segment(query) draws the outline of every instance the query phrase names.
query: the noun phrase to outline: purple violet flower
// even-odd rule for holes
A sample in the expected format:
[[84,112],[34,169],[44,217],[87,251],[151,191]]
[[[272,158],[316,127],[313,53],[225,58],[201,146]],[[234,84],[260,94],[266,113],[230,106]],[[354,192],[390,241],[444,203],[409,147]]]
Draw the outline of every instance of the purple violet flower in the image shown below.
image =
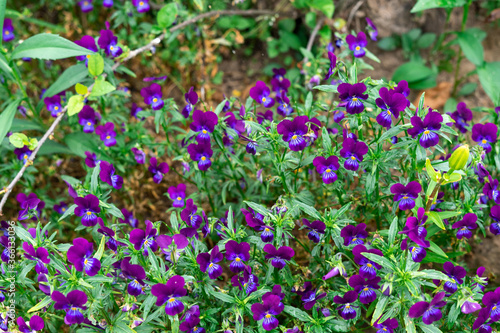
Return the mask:
[[414,138],[419,135],[422,134],[419,141],[421,146],[425,148],[433,147],[439,143],[439,137],[436,132],[441,128],[441,124],[443,120],[442,115],[438,112],[429,111],[425,117],[423,121],[420,117],[414,115],[411,119],[411,123],[413,126],[413,128],[408,129],[408,133]]
[[129,241],[134,245],[134,249],[137,250],[143,249],[143,256],[149,256],[149,250],[156,253],[158,246],[155,240],[157,236],[157,229],[153,228],[152,222],[148,220],[145,221],[146,226],[146,230],[139,229],[135,229],[130,232],[130,236]]
[[3,24],[3,41],[6,42],[12,41],[15,37],[14,30],[14,28],[12,24],[12,20],[9,18],[5,18]]
[[378,31],[377,27],[375,25],[372,21],[372,20],[367,17],[366,16],[367,27],[368,33],[370,37],[373,41],[377,41]]
[[337,309],[339,314],[343,319],[347,320],[354,319],[357,315],[355,308],[358,307],[351,304],[357,301],[358,296],[358,292],[352,290],[345,293],[343,297],[341,296],[335,296],[333,302],[337,304],[342,304]]
[[395,118],[399,118],[399,113],[403,111],[406,107],[407,103],[407,99],[402,94],[398,93],[393,90],[389,90],[385,87],[382,87],[379,91],[380,98],[376,98],[376,105],[383,110],[376,118],[377,122],[383,127],[390,128],[392,121],[392,114]]
[[[410,93],[410,90],[408,86],[408,82],[405,80],[403,80],[399,82],[397,86],[392,89],[394,92],[402,94],[406,99],[409,95]],[[405,106],[409,107],[411,104],[411,102],[407,99],[407,105]]]
[[186,201],[186,206],[182,211],[180,215],[182,221],[186,222],[189,226],[198,229],[202,223],[202,219],[199,215],[195,214],[197,213],[197,207],[194,203],[192,199],[191,198]]
[[416,181],[412,181],[405,186],[400,183],[394,184],[390,189],[391,193],[394,194],[394,199],[393,197],[394,202],[399,202],[399,210],[409,210],[415,208],[415,200],[419,194],[422,190],[422,186]]
[[251,310],[253,314],[253,319],[257,321],[263,320],[262,324],[265,331],[269,331],[274,329],[278,327],[279,323],[276,317],[284,310],[284,306],[279,297],[274,295],[271,295],[263,299],[263,303],[256,303],[251,306]]
[[266,252],[265,259],[272,259],[271,263],[273,267],[274,267],[280,270],[286,266],[286,261],[291,260],[295,253],[293,249],[287,246],[281,246],[278,250],[271,244],[266,244],[263,249],[264,252]]
[[368,98],[368,94],[362,94],[368,89],[364,83],[357,83],[352,85],[347,83],[341,83],[338,87],[339,96],[340,100],[346,103],[346,112],[350,114],[358,114],[364,111],[364,105],[361,100],[365,100]]
[[126,208],[123,208],[121,211],[124,216],[124,219],[119,218],[119,222],[128,224],[134,228],[137,228],[139,223],[137,219],[134,217],[132,212],[127,210]]
[[104,50],[104,51],[107,56],[117,57],[121,55],[123,51],[122,50],[117,44],[117,38],[113,33],[111,30],[101,30],[100,32],[100,36],[98,40],[98,44],[100,48]]
[[278,133],[283,136],[282,137],[284,141],[289,143],[289,148],[293,151],[301,151],[306,147],[307,143],[304,136],[308,133],[308,127],[305,123],[309,122],[309,117],[304,115],[305,116],[299,116],[295,118],[291,121],[287,119],[283,120],[278,124],[277,129]]
[[22,317],[18,317],[17,320],[18,328],[21,333],[36,333],[37,331],[41,331],[43,330],[45,325],[43,319],[37,315],[33,315],[30,319],[29,321],[29,325],[26,323]]
[[373,326],[378,329],[376,333],[394,333],[394,331],[399,325],[397,319],[393,318],[391,320],[391,318],[386,320],[382,323],[378,323],[378,319]]
[[252,268],[249,266],[245,266],[244,269],[243,273],[243,277],[237,276],[239,275],[235,275],[231,278],[231,282],[233,286],[245,291],[246,295],[250,295],[252,292],[256,291],[259,286],[260,286],[258,282],[258,277],[257,276],[252,274]]
[[70,325],[83,323],[84,319],[83,314],[79,311],[88,309],[84,306],[87,301],[87,296],[84,292],[77,290],[73,290],[67,294],[67,296],[58,291],[54,291],[51,295],[52,300],[55,302],[54,307],[55,310],[66,310],[66,315],[64,319],[65,324]]
[[451,113],[451,118],[455,121],[454,125],[460,132],[464,133],[468,132],[466,127],[470,125],[466,122],[473,120],[473,115],[471,110],[467,108],[465,103],[464,102],[460,102],[457,106],[457,110],[455,112]]
[[146,155],[144,151],[135,147],[134,146],[131,150],[137,163],[140,164],[145,164],[146,159]]
[[103,4],[102,2],[103,7],[110,8],[112,8],[114,3],[114,1],[112,0],[103,0]]
[[205,142],[201,142],[197,144],[190,144],[187,149],[187,150],[190,155],[191,159],[198,162],[198,167],[200,171],[205,171],[209,169],[212,163],[210,159],[213,154],[210,144]]
[[[95,40],[92,36],[88,35],[84,35],[80,40],[76,40],[74,43],[89,50],[94,52],[98,52],[98,49]],[[90,55],[85,55],[81,56],[77,56],[76,59],[79,61],[85,61],[86,67],[88,64],[88,60],[90,57]]]
[[23,193],[19,193],[16,197],[16,199],[19,203],[21,208],[18,215],[18,220],[21,221],[31,218],[34,222],[40,219],[42,212],[42,210],[45,206],[45,202],[40,200],[35,193],[31,193],[27,195]]
[[49,264],[50,260],[48,257],[49,253],[45,248],[39,247],[35,250],[32,244],[24,242],[22,246],[24,251],[27,252],[23,255],[29,260],[36,261],[35,270],[37,274],[48,274],[48,268],[43,264]]
[[250,255],[249,253],[250,249],[250,245],[246,242],[238,243],[234,240],[230,240],[225,244],[226,254],[226,259],[232,261],[230,264],[230,270],[235,273],[243,272],[245,267],[244,262],[250,260]]
[[154,83],[150,85],[152,86],[142,88],[140,94],[141,92],[141,95],[144,99],[144,103],[151,106],[153,110],[159,110],[163,108],[164,104],[164,102],[162,98],[162,89],[160,85],[156,83]]
[[150,160],[150,165],[148,169],[153,175],[153,180],[156,184],[160,184],[165,174],[169,172],[169,167],[167,163],[165,162],[158,164],[158,161],[156,157],[152,157]]
[[182,115],[187,119],[190,115],[193,109],[193,107],[198,101],[198,96],[196,92],[194,91],[194,87],[191,87],[188,92],[183,96],[185,96],[185,100],[187,104],[183,109],[182,111]]
[[94,126],[98,123],[101,118],[99,113],[95,111],[91,106],[85,105],[82,110],[82,111],[78,113],[79,123],[79,124],[83,126],[83,132],[86,133],[90,133],[94,132]]
[[198,110],[193,111],[193,121],[190,125],[190,129],[198,133],[196,140],[200,143],[210,143],[210,134],[214,131],[215,127],[218,123],[218,119],[217,115],[213,112],[209,111],[205,112]]
[[491,143],[496,142],[498,129],[494,123],[488,123],[484,124],[475,124],[472,129],[472,140],[478,143],[479,146],[483,147],[483,148],[487,154],[492,150]]
[[257,212],[256,212],[251,208],[248,209],[250,210],[242,209],[241,210],[245,217],[245,219],[249,227],[250,227],[257,231],[262,231],[261,236],[261,240],[266,243],[272,242],[274,238],[274,234],[272,230],[275,230],[270,226],[266,225],[263,220],[264,216]]
[[338,161],[338,157],[332,155],[327,158],[320,156],[315,157],[312,164],[316,167],[316,171],[322,176],[322,179],[325,184],[331,184],[337,180],[337,175],[334,171],[338,170],[340,166]]
[[93,6],[92,1],[94,0],[81,0],[83,1],[79,1],[78,4],[80,7],[82,12],[85,13],[89,12],[93,10]]
[[221,275],[223,271],[221,266],[217,263],[223,260],[223,254],[219,252],[219,247],[216,245],[211,251],[210,253],[201,253],[197,255],[196,262],[200,265],[200,270],[204,273],[208,271],[208,276],[209,274],[210,279],[217,279]]
[[56,118],[61,111],[62,109],[61,103],[61,99],[59,95],[55,95],[53,96],[44,98],[44,105],[45,103],[47,109],[51,114],[52,117]]
[[91,227],[95,226],[97,223],[97,215],[101,210],[99,206],[99,199],[95,196],[91,194],[88,194],[84,197],[79,197],[75,198],[75,203],[77,206],[74,211],[76,216],[82,216],[82,223],[84,226]]
[[488,180],[485,184],[483,188],[483,194],[488,197],[489,200],[493,200],[496,204],[500,204],[500,192],[498,189],[498,183],[499,183],[497,179],[493,180],[491,176],[492,175],[488,175]]
[[184,304],[176,298],[182,297],[187,295],[187,291],[184,287],[185,285],[185,281],[183,277],[176,275],[171,277],[166,284],[158,283],[151,288],[151,294],[157,297],[156,306],[161,306],[166,303],[165,310],[166,314],[170,316],[174,316],[183,312],[184,310]]
[[206,332],[204,328],[198,326],[200,322],[200,318],[196,316],[188,320],[186,320],[180,324],[179,329],[184,332],[195,333],[204,333]]
[[173,207],[182,208],[184,205],[184,200],[186,196],[185,192],[186,190],[186,185],[181,183],[177,185],[177,187],[172,186],[168,188],[168,193],[170,198],[173,202]]
[[277,69],[273,68],[272,70],[274,74],[273,73],[273,77],[270,82],[273,90],[274,91],[278,93],[287,92],[291,84],[289,80],[284,77],[286,74],[286,69],[282,68]]
[[479,312],[478,316],[474,322],[472,327],[472,331],[478,329],[478,333],[492,333],[491,322],[487,323],[487,322],[490,318],[488,308],[484,308]]
[[376,276],[377,270],[381,269],[382,266],[366,258],[362,253],[368,253],[375,254],[379,256],[383,256],[383,254],[380,250],[376,249],[372,249],[368,250],[364,245],[357,245],[353,248],[352,252],[354,256],[354,262],[361,266],[359,269],[360,276],[363,278],[372,279]]
[[368,304],[374,301],[376,297],[375,289],[379,289],[381,287],[377,284],[381,281],[381,277],[377,277],[366,279],[359,275],[353,275],[349,280],[349,285],[353,288],[355,292],[359,294],[359,298],[360,302],[364,304]]
[[472,238],[472,232],[470,231],[477,228],[477,215],[472,213],[468,213],[466,214],[465,214],[463,219],[453,224],[452,227],[454,229],[459,229],[457,232],[457,239],[461,239],[464,237],[468,239]]
[[339,153],[341,157],[346,158],[344,165],[345,169],[354,171],[358,170],[359,166],[359,162],[362,162],[364,156],[368,151],[368,146],[364,142],[355,140],[350,138],[346,138],[343,143],[343,147]]
[[365,47],[367,46],[367,42],[366,35],[365,33],[360,31],[361,32],[358,32],[357,36],[355,36],[351,34],[347,35],[346,40],[348,44],[351,51],[353,51],[354,57],[359,58],[364,56],[366,52]]
[[270,90],[263,81],[257,81],[255,86],[251,88],[249,93],[253,100],[254,99],[258,104],[262,104],[264,107],[269,108],[273,106],[274,104],[274,99],[270,97]]
[[[273,112],[272,110],[268,110],[264,113],[265,112],[258,112],[256,116],[257,118],[258,123],[261,124],[266,120],[270,122],[274,121],[273,120]],[[278,107],[279,109],[279,106]]]
[[136,8],[139,13],[143,13],[149,11],[150,9],[149,0],[132,0],[132,3]]
[[116,189],[120,189],[122,187],[123,183],[123,178],[120,176],[115,174],[115,170],[114,165],[110,163],[103,160],[100,164],[100,174],[99,174],[101,181],[106,183]]
[[[290,104],[289,98],[287,96],[285,92],[283,92],[275,97],[278,104],[277,111],[277,113],[284,117],[286,117],[293,113],[293,109]],[[267,120],[272,121],[273,119],[272,114],[272,110],[271,113],[271,117]]]
[[140,265],[130,264],[131,257],[125,257],[122,262],[120,266],[123,274],[127,279],[132,280],[127,287],[127,292],[133,296],[137,296],[143,293],[144,286],[144,282],[142,280],[146,279],[146,274],[144,268]]
[[90,168],[94,168],[97,164],[98,162],[96,154],[92,152],[86,151],[85,152],[86,157],[85,160],[85,164]]
[[108,121],[105,125],[101,125],[96,128],[95,133],[100,136],[100,138],[104,143],[104,145],[108,147],[116,145],[116,133],[114,130],[114,123]]
[[491,321],[495,322],[500,320],[500,286],[493,291],[488,292],[483,295],[482,301],[485,307],[479,312],[481,316],[481,312],[491,319]]
[[30,150],[28,146],[27,147],[26,145],[21,148],[18,148],[14,149],[14,152],[19,160],[23,162],[23,164],[26,164],[31,155],[32,151],[33,150]]
[[93,257],[93,244],[89,242],[83,238],[77,238],[73,240],[73,246],[70,247],[67,253],[68,261],[73,264],[76,270],[80,272],[85,271],[86,274],[90,276],[94,276],[98,273],[101,268],[101,264],[99,260]]
[[55,204],[53,208],[59,214],[64,214],[68,207],[66,203],[61,201],[59,204]]
[[336,63],[337,59],[333,52],[328,51],[328,57],[330,61],[329,69],[326,75],[325,76],[324,80],[328,80],[332,75],[336,67]]
[[325,223],[319,220],[316,220],[310,223],[307,219],[303,218],[302,220],[304,227],[305,225],[308,230],[310,230],[308,234],[308,238],[315,243],[319,243],[321,237],[322,236],[320,235],[325,233],[326,227]]
[[492,233],[495,235],[500,235],[500,206],[493,206],[490,211],[490,216],[493,220],[492,224],[491,224],[489,229],[491,233]]
[[409,318],[417,318],[423,316],[423,322],[427,325],[429,325],[436,321],[439,321],[442,317],[442,311],[438,308],[445,306],[446,302],[443,299],[445,295],[445,292],[440,292],[435,295],[431,302],[422,301],[414,304],[409,310]]
[[464,268],[458,265],[454,266],[452,262],[449,261],[444,263],[443,268],[445,274],[453,281],[448,281],[444,283],[443,289],[447,292],[451,294],[455,293],[457,290],[457,284],[463,284],[463,279],[467,274]]
[[138,107],[136,103],[132,103],[132,105],[130,115],[135,118],[142,121],[143,119],[144,121],[145,117],[138,118],[138,113],[142,111],[143,111],[143,109],[139,107]]
[[367,238],[368,234],[366,230],[366,225],[365,223],[361,223],[356,226],[352,225],[348,225],[343,228],[342,228],[340,236],[344,238],[344,246],[349,246],[353,244],[355,245],[364,244],[364,243],[363,239]]

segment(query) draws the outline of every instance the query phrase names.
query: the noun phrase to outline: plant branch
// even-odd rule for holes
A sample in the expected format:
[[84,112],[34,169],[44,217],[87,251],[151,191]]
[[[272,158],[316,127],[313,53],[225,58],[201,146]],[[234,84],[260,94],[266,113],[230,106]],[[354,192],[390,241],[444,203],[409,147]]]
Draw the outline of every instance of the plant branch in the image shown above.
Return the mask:
[[[318,33],[324,22],[324,18],[320,18],[318,21],[311,34],[306,47],[307,51],[311,52],[314,42],[315,38]],[[303,59],[303,65],[305,66],[308,61],[309,60],[307,56]]]

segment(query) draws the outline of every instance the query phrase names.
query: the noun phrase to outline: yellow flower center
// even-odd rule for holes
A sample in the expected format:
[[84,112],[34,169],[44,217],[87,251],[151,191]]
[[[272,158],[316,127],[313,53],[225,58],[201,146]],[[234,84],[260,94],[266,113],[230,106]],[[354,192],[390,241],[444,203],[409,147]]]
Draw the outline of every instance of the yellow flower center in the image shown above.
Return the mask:
[[25,160],[29,158],[28,157],[27,155],[23,155],[25,156],[23,157]]
[[387,331],[387,329],[385,328],[383,328],[383,331]]
[[93,213],[89,211],[88,210],[86,214],[90,216],[90,215]]
[[91,122],[87,122],[87,126],[91,126],[93,124]]
[[332,171],[329,167],[326,171],[328,173]]
[[357,159],[353,156],[351,156],[351,160],[355,160]]
[[358,46],[356,46],[355,50],[356,48],[356,51],[359,51],[361,48]]
[[86,55],[86,58],[89,59],[91,55]]
[[353,102],[357,102],[358,100],[359,99],[355,97],[353,98],[352,99]]
[[111,138],[108,134],[108,136],[106,136],[106,139],[109,140]]
[[498,309],[497,308],[497,306],[495,306],[491,309],[494,310]]
[[425,133],[426,135],[430,133],[430,132],[431,131],[428,130],[424,131],[424,135]]
[[411,253],[412,251],[412,253],[416,251],[416,248],[412,248]]
[[352,239],[353,242],[357,240],[356,236],[355,238]]
[[61,211],[64,212],[66,211],[66,208],[61,208]]
[[89,4],[88,1],[84,1],[83,5],[84,4],[86,6]]
[[364,291],[368,291],[370,289],[366,287],[362,290]]
[[241,260],[238,256],[235,260],[236,262],[240,262]]
[[483,139],[481,142],[484,144],[488,143],[487,142],[487,140]]
[[373,265],[369,263],[368,262],[367,267],[371,268]]
[[89,264],[88,263],[88,259],[85,259],[84,262],[85,265]]
[[389,111],[386,112],[388,113],[386,114],[391,115],[391,112]]
[[177,200],[181,200],[183,199],[179,196],[178,195]]
[[202,131],[203,134],[207,134],[207,132],[205,129],[203,130]]
[[110,50],[113,51],[114,49],[114,47],[112,46],[110,46]]
[[56,111],[60,109],[58,108],[60,107],[56,106],[54,108]]
[[[193,330],[195,332],[199,329],[196,327],[194,327]],[[143,2],[139,3],[142,4],[142,3]]]
[[297,139],[297,135],[293,135],[292,139],[295,140]]
[[348,309],[350,308],[350,305],[348,304],[344,307]]
[[245,288],[247,287],[248,283],[246,283],[242,286]]
[[143,6],[144,4],[145,3],[141,1],[140,3],[139,1],[139,6]]
[[266,98],[264,96],[262,99],[262,102],[266,102]]
[[212,268],[214,264],[212,263],[210,263],[209,267]]
[[170,303],[175,302],[175,298],[171,297],[168,301]]
[[283,77],[279,77],[279,80],[280,82],[283,81]]
[[11,33],[7,30],[6,32],[5,30],[5,34],[8,35]]
[[206,159],[206,157],[204,156],[200,158],[202,159],[200,160],[205,161]]
[[153,101],[155,103],[158,101],[157,98],[154,98]]
[[268,319],[272,317],[271,316],[270,314],[266,314],[266,316],[264,316]]
[[408,196],[404,196],[403,199],[406,199],[404,200],[408,199]]
[[268,232],[271,230],[269,228],[265,228],[265,231]]
[[79,309],[75,307],[71,307],[71,310],[76,311]]

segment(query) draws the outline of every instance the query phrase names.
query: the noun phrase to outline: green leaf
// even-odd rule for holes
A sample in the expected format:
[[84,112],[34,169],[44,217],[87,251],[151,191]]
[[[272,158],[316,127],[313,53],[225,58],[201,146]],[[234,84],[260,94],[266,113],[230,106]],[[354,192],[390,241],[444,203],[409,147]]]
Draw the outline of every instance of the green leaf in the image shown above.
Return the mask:
[[481,85],[486,93],[492,101],[494,105],[500,105],[500,80],[498,79],[500,76],[500,62],[485,62],[482,66],[477,68],[477,71]]
[[46,296],[43,300],[38,303],[27,311],[29,313],[37,311],[49,305],[52,301],[51,297]]
[[322,129],[322,139],[323,149],[324,149],[326,153],[330,153],[330,152],[332,148],[332,142],[328,132],[326,128],[324,126]]
[[424,270],[416,272],[411,272],[417,275],[415,276],[419,276],[430,279],[436,279],[444,281],[447,281],[451,279],[445,274],[439,271],[431,269],[426,269],[428,270]]
[[441,218],[437,213],[438,212],[430,211],[432,212],[428,212],[427,214],[430,220],[434,222],[438,227],[444,230],[446,229],[443,222]]
[[376,254],[364,252],[363,255],[364,256],[370,260],[386,268],[393,269],[391,270],[396,270],[396,266],[388,259],[384,257],[380,256]]
[[172,25],[172,24],[175,20],[178,13],[178,11],[176,3],[170,3],[161,8],[157,15],[157,17],[158,25],[162,28],[167,28]]
[[315,9],[317,9],[324,13],[326,17],[332,18],[335,10],[334,0],[313,0],[310,2],[310,6]]
[[[461,87],[461,88],[458,93],[458,96],[464,96],[472,94],[476,89],[478,85],[478,84],[474,82],[470,82],[465,84]],[[444,124],[444,121],[443,122]]]
[[297,204],[301,210],[310,216],[318,220],[321,220],[322,218],[318,211],[313,207],[303,203],[299,201],[296,201]]
[[84,97],[80,95],[74,95],[69,99],[68,104],[68,110],[67,112],[69,116],[70,116],[74,115],[78,113],[83,109],[84,103]]
[[[44,94],[44,97],[51,97],[71,87],[84,80],[88,75],[88,71],[84,63],[80,64],[77,64],[70,67],[65,70],[52,85],[48,88]],[[42,100],[40,105],[44,105]]]
[[428,249],[436,254],[445,258],[448,258],[447,254],[435,243],[433,241],[429,241],[430,245],[430,247]]
[[[0,0],[0,31],[3,31],[4,17],[5,19],[6,6],[7,0]],[[3,37],[0,40],[0,48],[2,48]]]
[[458,37],[458,42],[467,59],[477,66],[481,66],[484,61],[484,52],[483,47],[480,40],[475,37],[474,32],[468,31],[470,30],[465,30],[465,31],[457,33]]
[[314,89],[326,92],[332,92],[337,93],[337,86],[333,85],[319,85],[312,88]]
[[263,206],[259,204],[253,203],[255,202],[244,201],[245,205],[246,204],[255,211],[263,215],[263,216],[267,216],[269,213],[269,211]]
[[210,292],[213,296],[226,303],[232,303],[232,304],[236,303],[236,302],[235,298],[229,295],[219,292],[217,292],[212,289]]
[[96,80],[91,92],[90,96],[92,97],[96,97],[104,95],[116,90],[115,86],[114,86],[110,83],[104,80]]
[[118,218],[124,219],[125,218],[122,212],[113,204],[107,204],[110,206],[106,208],[106,212]]
[[394,37],[390,36],[392,37],[386,37],[381,39],[377,44],[378,47],[383,50],[388,51],[395,51],[398,45],[398,40]]
[[[13,75],[13,71],[4,55],[0,53],[0,71],[6,75],[8,79],[12,80],[14,81],[15,79]],[[1,38],[0,41],[1,43]]]
[[413,61],[404,64],[398,67],[394,73],[392,80],[396,82],[403,80],[405,80],[410,83],[420,81],[429,77],[435,73],[432,70],[419,62]]
[[79,83],[78,82],[75,86],[75,91],[80,95],[86,95],[88,92],[88,88],[85,86]]
[[81,132],[75,132],[69,134],[64,137],[64,141],[71,151],[73,153],[80,156],[85,158],[85,151],[92,151],[93,147],[90,143],[93,141],[89,139],[88,134]]
[[377,303],[376,307],[372,316],[371,324],[373,325],[380,317],[384,311],[388,303],[389,299],[389,297],[384,295],[380,297]]
[[29,143],[28,137],[24,134],[22,133],[14,133],[9,137],[9,141],[14,147],[18,148],[21,148],[28,143]]
[[16,101],[11,102],[4,110],[0,115],[0,143],[1,143],[10,129],[14,119],[20,100],[16,100]]
[[91,179],[91,183],[90,190],[94,195],[97,194],[98,183],[100,171],[100,164],[97,164],[94,169],[92,173]]
[[442,331],[440,329],[433,325],[419,324],[418,323],[419,328],[425,333],[442,333]]
[[12,59],[17,59],[27,57],[32,58],[52,60],[93,54],[94,52],[80,46],[69,40],[54,34],[42,33],[29,38],[17,46],[12,53]]
[[398,231],[398,218],[399,217],[395,216],[390,226],[389,233],[389,244],[393,244],[395,240],[396,234]]
[[417,47],[421,49],[424,49],[429,47],[435,42],[436,38],[436,34],[434,33],[424,33],[417,41]]
[[70,215],[73,215],[74,211],[77,206],[78,205],[74,204],[73,205],[69,207],[59,219],[58,221],[62,221],[63,220]]
[[306,312],[297,308],[291,306],[285,305],[284,310],[284,311],[292,316],[292,318],[295,318],[303,322],[309,322],[313,320]]
[[441,219],[446,219],[457,216],[462,214],[462,211],[444,211],[440,212],[437,212],[437,213]]
[[401,124],[397,126],[391,128],[387,131],[382,134],[378,141],[378,143],[380,143],[387,139],[389,139],[403,131],[404,129]]
[[430,159],[427,158],[426,161],[426,165],[425,163],[427,173],[430,178],[432,181],[437,183],[440,180],[441,176],[440,172],[438,170],[437,173],[431,163]]
[[104,60],[100,54],[96,53],[90,56],[88,60],[88,69],[89,73],[93,76],[97,76],[101,74],[103,72],[104,68]]
[[446,8],[461,7],[465,5],[466,1],[467,0],[418,0],[414,7],[412,8],[411,13],[413,13],[421,11],[428,9],[437,8]]

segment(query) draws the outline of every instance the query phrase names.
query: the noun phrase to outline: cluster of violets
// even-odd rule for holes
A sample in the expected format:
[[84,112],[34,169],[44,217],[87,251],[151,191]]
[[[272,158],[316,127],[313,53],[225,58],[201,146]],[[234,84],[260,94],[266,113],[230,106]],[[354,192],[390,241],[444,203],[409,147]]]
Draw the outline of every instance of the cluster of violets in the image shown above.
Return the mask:
[[[146,12],[150,10],[150,7],[149,0],[132,0],[132,5],[136,8],[137,12],[142,13]],[[80,8],[83,13],[88,13],[94,10],[94,4],[98,1],[90,0],[79,0],[78,4]],[[113,8],[114,2],[114,0],[101,0],[103,1],[99,1],[102,6],[106,8]]]

